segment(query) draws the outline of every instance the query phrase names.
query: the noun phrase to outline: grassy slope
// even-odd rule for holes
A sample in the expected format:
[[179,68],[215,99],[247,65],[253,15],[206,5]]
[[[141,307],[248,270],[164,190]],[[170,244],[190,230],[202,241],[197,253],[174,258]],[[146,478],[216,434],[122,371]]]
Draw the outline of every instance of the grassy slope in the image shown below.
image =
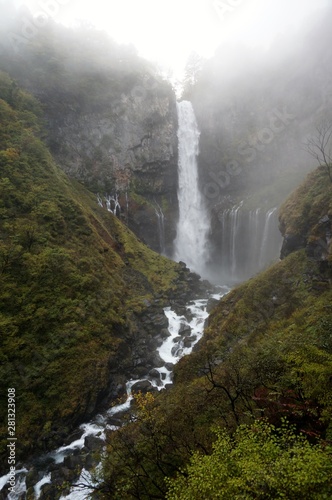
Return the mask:
[[178,265],[150,251],[114,216],[98,207],[94,196],[77,183],[70,182],[53,161],[51,156],[39,138],[41,110],[33,98],[16,87],[6,74],[0,74],[0,331],[1,424],[1,435],[6,436],[6,401],[7,387],[15,387],[17,396],[17,434],[20,451],[28,452],[51,439],[53,430],[66,426],[70,427],[93,411],[97,400],[102,397],[110,381],[110,368],[118,366],[123,346],[123,338],[133,313],[144,308],[143,299],[170,292],[174,287],[180,269]]

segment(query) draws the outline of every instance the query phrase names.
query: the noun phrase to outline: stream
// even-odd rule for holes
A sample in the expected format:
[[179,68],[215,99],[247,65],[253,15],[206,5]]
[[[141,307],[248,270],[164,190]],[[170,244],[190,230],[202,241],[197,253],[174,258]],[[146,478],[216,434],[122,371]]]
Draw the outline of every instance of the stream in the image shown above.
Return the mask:
[[[219,293],[210,294],[207,298],[191,301],[177,313],[170,306],[163,309],[168,321],[168,330],[169,334],[157,350],[160,357],[164,362],[164,366],[154,368],[148,377],[140,380],[128,380],[126,384],[126,396],[125,401],[110,408],[103,413],[97,415],[88,423],[82,424],[79,429],[81,435],[70,443],[42,456],[38,461],[36,482],[33,487],[33,493],[36,500],[43,497],[43,492],[47,492],[47,485],[51,485],[57,473],[57,468],[69,461],[75,461],[87,446],[87,440],[91,440],[92,444],[100,442],[102,450],[106,437],[106,431],[115,431],[121,424],[121,414],[129,410],[133,399],[133,387],[142,383],[150,385],[161,391],[171,385],[174,365],[184,356],[190,354],[193,348],[203,335],[205,322],[209,315],[208,308],[208,303],[210,299],[218,300],[229,292],[229,287],[219,287]],[[22,500],[27,498],[26,478],[29,471],[28,467],[16,471],[15,483],[15,492],[7,494],[3,491],[10,478],[6,475],[0,478],[0,499],[17,500]],[[93,485],[93,479],[88,469],[83,467],[78,480],[68,482],[72,484],[69,494],[61,496],[61,500],[85,500],[89,494],[89,485]],[[99,467],[99,464],[91,463],[90,468]],[[92,449],[91,453],[96,450]]]

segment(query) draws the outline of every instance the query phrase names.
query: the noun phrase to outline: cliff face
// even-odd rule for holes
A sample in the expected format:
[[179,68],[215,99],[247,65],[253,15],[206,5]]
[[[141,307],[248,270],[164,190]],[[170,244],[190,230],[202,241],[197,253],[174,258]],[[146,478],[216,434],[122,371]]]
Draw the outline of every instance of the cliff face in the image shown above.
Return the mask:
[[297,190],[288,198],[282,206],[280,212],[280,230],[283,236],[283,243],[281,251],[281,258],[284,259],[290,254],[300,249],[305,249],[308,257],[320,263],[321,268],[327,268],[331,262],[332,248],[332,241],[331,237],[332,231],[332,206],[331,202],[332,186],[328,176],[327,167],[319,167],[319,169],[310,174]]
[[[170,85],[163,80],[154,67],[139,58],[130,47],[119,46],[100,33],[84,29],[73,32],[60,27],[50,26],[47,31],[40,30],[33,40],[15,52],[9,46],[2,54],[0,67],[16,78],[20,85],[37,97],[44,107],[47,143],[59,165],[68,175],[81,181],[100,198],[100,202],[107,207],[105,197],[118,198],[117,213],[142,240],[155,250],[170,254],[175,233],[175,223],[177,217],[177,120],[175,95]],[[161,228],[160,216],[164,220]]]
[[[59,163],[68,175],[77,178],[99,195],[105,206],[107,196],[117,197],[121,208],[119,214],[137,235],[153,249],[170,253],[175,233],[174,222],[177,218],[177,121],[175,97],[170,86],[145,74],[134,77],[134,82],[128,86],[120,84],[120,88],[114,88],[114,82],[107,78],[103,83],[101,91],[109,97],[102,107],[96,109],[94,103],[86,100],[83,107],[66,105],[63,112],[59,112],[58,102],[47,110],[47,117],[49,132],[49,144]],[[158,224],[161,211],[165,221],[162,236]],[[45,102],[48,108],[49,96],[45,96]]]

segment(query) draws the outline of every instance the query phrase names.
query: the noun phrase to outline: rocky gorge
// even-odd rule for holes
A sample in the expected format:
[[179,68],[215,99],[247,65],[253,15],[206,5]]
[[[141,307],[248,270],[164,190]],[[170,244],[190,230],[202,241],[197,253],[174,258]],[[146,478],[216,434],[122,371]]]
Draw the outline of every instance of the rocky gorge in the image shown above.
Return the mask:
[[[219,71],[220,53],[202,68],[195,84],[185,90],[186,99],[179,103],[171,86],[155,67],[140,58],[131,47],[118,45],[102,33],[83,25],[71,30],[51,22],[17,51],[0,39],[0,293],[1,466],[0,495],[9,499],[6,436],[6,388],[17,387],[17,498],[76,498],[70,484],[85,481],[91,496],[99,499],[170,498],[175,481],[189,481],[194,457],[213,457],[216,444],[225,435],[231,452],[236,431],[249,425],[248,436],[265,421],[274,426],[273,439],[278,440],[286,418],[311,451],[320,451],[329,472],[331,432],[331,205],[330,164],[314,169],[299,186],[309,166],[297,147],[323,115],[320,91],[289,93],[283,102],[279,89],[312,71],[312,59],[299,75],[295,64],[285,74],[278,65],[271,93],[269,78],[241,80],[233,97],[233,76]],[[322,467],[317,473],[316,492],[331,493],[330,477]],[[264,491],[277,491],[268,474],[264,479]],[[204,481],[197,498],[216,498],[202,492],[209,481]],[[231,292],[221,299],[219,284]],[[253,451],[248,463],[261,463]],[[281,475],[278,493],[287,483]],[[227,464],[230,453],[217,465]]]

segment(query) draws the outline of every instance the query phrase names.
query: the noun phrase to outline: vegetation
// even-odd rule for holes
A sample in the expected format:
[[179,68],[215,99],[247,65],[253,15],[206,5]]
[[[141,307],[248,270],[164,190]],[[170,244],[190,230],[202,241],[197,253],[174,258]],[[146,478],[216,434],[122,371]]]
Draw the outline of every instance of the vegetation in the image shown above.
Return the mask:
[[[172,292],[180,272],[180,266],[156,254],[147,248],[114,216],[98,206],[96,198],[76,182],[71,182],[55,164],[43,142],[42,111],[37,101],[19,87],[6,74],[0,73],[0,80],[0,279],[0,321],[1,435],[6,436],[5,426],[6,393],[7,387],[15,387],[17,396],[17,436],[20,447],[17,451],[17,456],[53,446],[75,425],[93,413],[97,403],[105,396],[113,378],[121,372],[121,364],[126,355],[125,340],[133,327],[135,312],[142,311],[146,306],[144,300]],[[1,442],[1,453],[6,450],[4,437]]]
[[331,183],[332,183],[332,149],[331,145],[332,127],[332,122],[324,122],[316,127],[316,133],[315,137],[310,138],[307,143],[307,150],[310,155],[317,161],[319,165],[324,167]]
[[232,439],[225,431],[218,431],[217,439],[213,446],[213,452],[209,455],[195,453],[185,471],[174,480],[168,480],[169,490],[166,499],[171,500],[199,500],[203,498],[207,500],[228,499],[276,499],[280,498],[295,499],[325,499],[330,497],[332,493],[331,475],[332,471],[332,449],[324,449],[319,446],[311,446],[303,435],[297,435],[294,429],[285,423],[278,429],[264,421],[257,421],[253,424],[239,426]]
[[[331,491],[332,388],[331,384],[332,346],[331,268],[328,261],[318,259],[301,250],[292,253],[285,259],[228,294],[211,313],[208,326],[197,350],[181,360],[175,369],[175,383],[172,389],[157,396],[142,397],[137,403],[134,422],[109,436],[109,452],[104,463],[104,483],[99,493],[104,498],[292,498],[329,498]],[[330,196],[326,191],[326,174],[319,169],[290,198],[285,204],[281,216],[287,228],[298,217],[306,223],[308,243],[318,222],[329,209]],[[312,204],[312,212],[299,212],[308,205],[303,199],[304,191],[309,201],[313,195],[318,202]],[[273,475],[270,465],[273,458]]]

